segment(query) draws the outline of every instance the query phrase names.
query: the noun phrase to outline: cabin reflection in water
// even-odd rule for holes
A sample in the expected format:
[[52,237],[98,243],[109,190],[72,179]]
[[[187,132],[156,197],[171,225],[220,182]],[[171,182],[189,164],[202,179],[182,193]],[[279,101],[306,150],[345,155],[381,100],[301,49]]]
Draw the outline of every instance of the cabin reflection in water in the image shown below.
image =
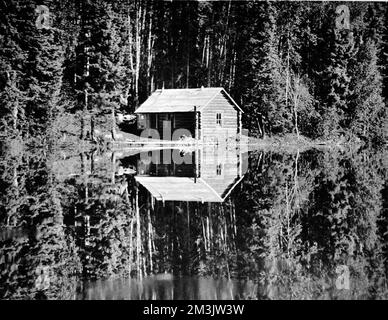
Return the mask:
[[154,200],[165,202],[166,201],[211,202],[223,202],[242,179],[247,169],[248,155],[235,148],[231,149],[211,147],[205,147],[192,152],[185,153],[177,149],[157,150],[141,154],[137,164],[137,169],[138,173],[135,177],[136,182],[148,190]]
[[[233,239],[237,237],[235,208],[230,195],[239,185],[247,170],[248,153],[231,145],[229,148],[212,146],[198,148],[194,151],[182,152],[176,149],[156,150],[141,153],[131,157],[121,158],[121,165],[126,168],[136,168],[136,176],[129,178],[133,187],[135,214],[134,219],[136,234],[136,269],[130,270],[140,279],[147,279],[147,275],[167,272],[180,277],[179,281],[174,279],[174,287],[181,285],[181,276],[198,275],[211,275],[232,279],[231,263],[229,255]],[[158,281],[150,281],[149,286],[160,285]],[[203,280],[198,280],[194,285],[200,285]],[[141,239],[146,239],[142,246]],[[225,252],[220,257],[219,252]]]

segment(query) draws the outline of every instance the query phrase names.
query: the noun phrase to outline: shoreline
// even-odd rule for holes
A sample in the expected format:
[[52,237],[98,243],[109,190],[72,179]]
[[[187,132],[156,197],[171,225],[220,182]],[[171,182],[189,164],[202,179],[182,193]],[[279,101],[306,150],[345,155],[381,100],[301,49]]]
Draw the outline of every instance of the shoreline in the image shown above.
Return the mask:
[[[334,140],[311,139],[304,136],[297,136],[293,134],[281,135],[260,138],[249,136],[244,136],[240,139],[227,144],[204,143],[199,140],[192,139],[185,141],[156,140],[143,138],[122,132],[118,135],[119,139],[113,140],[108,135],[102,136],[98,136],[95,141],[87,140],[83,140],[76,138],[63,140],[59,139],[53,143],[51,150],[62,151],[70,150],[74,153],[82,153],[95,151],[104,152],[110,152],[141,149],[153,149],[180,148],[189,150],[193,150],[204,147],[242,147],[248,151],[261,150],[265,151],[290,152],[301,152],[313,149],[320,150],[330,150],[335,149],[339,150],[358,149],[365,147],[372,146],[359,140],[357,141],[342,138]],[[42,144],[34,140],[26,141],[18,137],[2,140],[2,150],[12,154],[18,154],[22,153],[27,149],[38,149],[43,148]],[[376,147],[379,148],[387,148],[387,144],[383,144]]]

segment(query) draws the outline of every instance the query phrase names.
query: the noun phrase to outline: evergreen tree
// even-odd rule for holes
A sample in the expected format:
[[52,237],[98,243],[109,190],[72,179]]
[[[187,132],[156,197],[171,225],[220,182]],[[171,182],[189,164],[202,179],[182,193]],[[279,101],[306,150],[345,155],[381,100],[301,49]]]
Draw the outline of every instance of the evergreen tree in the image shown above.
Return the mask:
[[377,64],[377,50],[376,45],[372,39],[366,39],[359,51],[358,56],[360,62],[355,69],[352,100],[349,104],[351,107],[351,119],[350,128],[353,133],[367,141],[371,140],[375,142],[382,141],[387,137],[387,130],[386,126],[387,116],[382,95],[382,89],[381,78]]
[[323,135],[327,138],[337,136],[348,124],[345,113],[348,111],[348,107],[349,97],[351,93],[350,88],[350,82],[351,80],[348,67],[349,62],[353,57],[356,52],[353,31],[350,29],[339,29],[336,27],[332,27],[332,45],[330,55],[329,65],[326,67],[325,76],[328,87],[328,95],[324,111],[323,122],[324,130]]
[[116,139],[115,130],[116,132],[115,112],[120,106],[119,101],[120,95],[124,94],[124,80],[125,72],[123,62],[124,60],[121,54],[122,45],[120,35],[118,28],[119,23],[118,17],[113,10],[112,5],[104,2],[98,10],[98,14],[94,22],[95,24],[91,32],[91,41],[93,44],[91,49],[90,66],[90,73],[91,101],[94,105],[93,116],[104,124],[108,124],[112,134],[112,138]]
[[276,9],[270,2],[264,3],[253,3],[251,8],[247,9],[252,11],[252,19],[248,22],[250,26],[249,33],[250,37],[242,54],[242,60],[248,62],[250,71],[244,68],[243,70],[248,73],[246,77],[250,78],[247,84],[252,86],[247,88],[246,94],[243,98],[243,105],[247,111],[249,129],[255,134],[259,134],[262,130],[258,120],[261,115],[265,118],[268,124],[269,132],[274,133],[280,133],[286,130],[285,127],[290,124],[285,121],[289,116],[289,111],[285,109],[284,98],[284,90],[282,90],[283,79],[281,74],[282,70],[282,65],[281,60],[278,54],[278,41],[276,31]]
[[79,80],[76,87],[79,94],[79,101],[82,121],[81,136],[85,138],[86,121],[90,123],[88,130],[91,140],[95,139],[94,134],[97,126],[105,131],[110,130],[115,139],[116,125],[115,119],[116,115],[116,110],[120,108],[120,95],[124,95],[125,88],[125,75],[124,60],[125,56],[121,53],[123,46],[119,24],[119,16],[113,9],[113,4],[103,1],[94,3],[83,2],[81,12],[82,24],[79,36],[77,72],[77,77]]
[[[23,46],[28,52],[24,66],[25,74],[23,83],[27,92],[27,99],[25,113],[28,120],[29,134],[33,135],[37,133],[49,133],[51,128],[50,124],[52,123],[60,97],[60,92],[62,84],[63,66],[64,50],[61,39],[61,32],[57,27],[56,20],[58,0],[46,1],[47,9],[38,6],[32,1],[28,1],[23,8],[23,16],[25,20],[20,32],[23,34]],[[42,15],[46,15],[43,19]]]
[[378,13],[381,9],[373,4],[352,5],[353,13],[353,23],[355,31],[360,39],[357,44],[358,48],[356,55],[350,61],[349,66],[351,77],[351,81],[350,85],[352,94],[350,96],[346,114],[348,124],[344,129],[350,129],[352,133],[366,141],[379,142],[383,141],[387,136],[385,124],[387,117],[385,109],[382,90],[383,88],[380,70],[384,71],[379,65],[380,45],[382,36],[383,26],[382,15]]

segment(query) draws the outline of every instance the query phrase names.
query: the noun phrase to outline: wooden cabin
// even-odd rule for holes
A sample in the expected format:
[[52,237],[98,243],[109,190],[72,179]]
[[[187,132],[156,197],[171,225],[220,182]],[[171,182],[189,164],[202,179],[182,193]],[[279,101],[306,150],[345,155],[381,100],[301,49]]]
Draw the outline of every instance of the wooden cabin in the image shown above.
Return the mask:
[[156,90],[135,112],[138,117],[137,121],[139,130],[152,129],[156,129],[161,139],[170,140],[177,140],[179,137],[174,137],[171,133],[178,129],[185,129],[189,131],[191,136],[206,142],[210,140],[218,144],[230,139],[235,139],[242,130],[241,118],[243,111],[227,92],[224,88],[220,87],[214,88],[202,88],[192,89],[164,89]]

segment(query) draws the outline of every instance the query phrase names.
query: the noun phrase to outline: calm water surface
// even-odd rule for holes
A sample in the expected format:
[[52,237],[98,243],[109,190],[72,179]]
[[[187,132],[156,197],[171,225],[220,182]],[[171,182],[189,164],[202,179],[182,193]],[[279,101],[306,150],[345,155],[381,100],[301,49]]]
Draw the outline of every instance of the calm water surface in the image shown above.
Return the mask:
[[311,150],[305,151],[249,151],[233,148],[211,147],[198,150],[130,150],[117,152],[74,154],[63,152],[54,153],[33,150],[17,153],[4,150],[0,158],[0,298],[5,299],[387,299],[387,247],[388,243],[387,178],[386,151]]

